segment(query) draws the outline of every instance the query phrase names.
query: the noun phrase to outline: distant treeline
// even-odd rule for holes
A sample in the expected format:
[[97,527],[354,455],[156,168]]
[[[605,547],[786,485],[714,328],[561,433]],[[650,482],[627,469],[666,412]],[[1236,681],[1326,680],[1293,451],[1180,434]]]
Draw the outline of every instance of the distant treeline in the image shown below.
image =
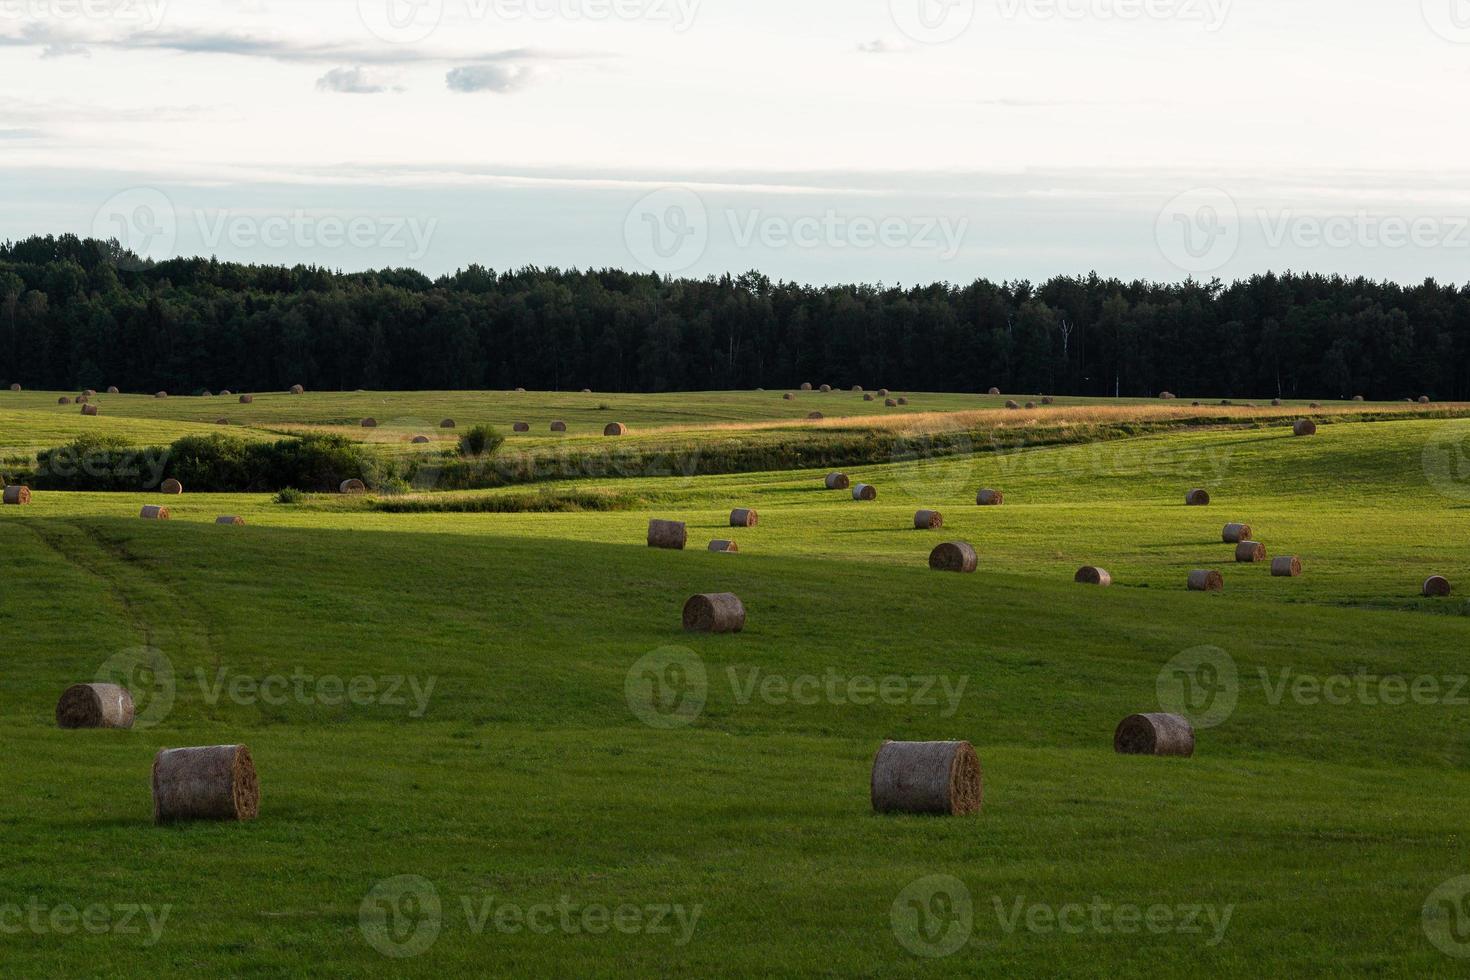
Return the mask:
[[585,271],[531,268],[499,273],[476,265],[436,280],[405,268],[347,275],[317,267],[252,266],[199,258],[146,263],[114,244],[62,236],[0,244],[0,384],[53,389],[118,386],[125,391],[280,390],[299,383],[312,390],[532,389],[648,392],[795,387],[804,382],[901,390],[972,391],[1075,395],[1267,397],[1470,398],[1470,288],[1426,282],[1412,287],[1361,279],[1270,273],[1235,283],[1119,281],[1090,275],[1031,282],[813,286],[774,282],[758,273],[690,281],[615,270]]

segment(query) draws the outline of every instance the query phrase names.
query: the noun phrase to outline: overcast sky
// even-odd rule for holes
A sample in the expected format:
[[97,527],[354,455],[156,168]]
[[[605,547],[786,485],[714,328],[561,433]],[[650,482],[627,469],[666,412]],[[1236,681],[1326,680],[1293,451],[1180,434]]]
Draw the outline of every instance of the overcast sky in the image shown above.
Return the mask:
[[313,262],[349,269],[409,265],[435,275],[464,265],[621,266],[697,275],[758,268],[776,277],[812,281],[960,281],[1096,271],[1128,277],[1236,276],[1288,268],[1399,279],[1470,281],[1470,185],[1464,110],[1470,90],[1470,2],[1461,0],[544,0],[0,0],[0,238],[48,232],[106,233],[149,255],[204,254],[255,262]]

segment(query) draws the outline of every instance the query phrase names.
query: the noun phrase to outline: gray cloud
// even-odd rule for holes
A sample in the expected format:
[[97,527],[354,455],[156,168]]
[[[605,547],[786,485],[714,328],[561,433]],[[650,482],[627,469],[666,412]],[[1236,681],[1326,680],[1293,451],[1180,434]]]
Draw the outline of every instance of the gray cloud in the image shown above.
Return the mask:
[[343,67],[334,68],[317,80],[316,87],[320,91],[354,94],[377,94],[392,91],[402,91],[402,87],[391,85],[375,73],[358,66],[349,68]]
[[452,91],[463,93],[490,92],[505,94],[523,89],[532,79],[534,70],[524,65],[479,64],[452,68],[446,75],[447,86]]

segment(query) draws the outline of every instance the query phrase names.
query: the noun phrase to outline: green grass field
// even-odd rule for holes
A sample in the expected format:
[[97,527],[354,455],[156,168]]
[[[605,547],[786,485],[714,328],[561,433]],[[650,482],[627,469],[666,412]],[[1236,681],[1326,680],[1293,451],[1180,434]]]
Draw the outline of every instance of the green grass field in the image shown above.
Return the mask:
[[[1470,799],[1470,602],[1419,597],[1430,573],[1470,589],[1470,477],[1457,405],[1375,422],[1330,405],[1317,437],[1297,440],[1280,422],[1300,406],[1234,412],[1213,424],[1102,442],[901,461],[846,470],[880,490],[871,504],[822,489],[822,471],[588,478],[533,489],[616,493],[627,509],[563,513],[382,513],[374,498],[316,497],[288,507],[263,494],[171,497],[169,523],[136,518],[158,495],[38,493],[29,507],[0,507],[0,648],[8,652],[0,730],[7,770],[1,795],[0,970],[11,976],[347,975],[1265,975],[1465,976],[1470,953],[1470,859],[1464,838]],[[884,409],[847,392],[781,401],[779,392],[652,396],[479,393],[261,395],[252,407],[221,399],[103,396],[98,420],[54,404],[59,393],[0,393],[0,457],[17,460],[101,422],[142,445],[209,430],[221,415],[261,436],[376,417],[404,434],[447,417],[500,424],[561,418],[588,444],[614,419],[648,440],[758,439],[818,409],[837,427],[943,428],[951,414],[999,410],[1005,398],[912,394],[907,409]],[[867,796],[872,758],[883,739],[970,739],[985,769],[985,810],[973,818],[875,817]],[[261,775],[259,821],[154,827],[148,773],[160,747],[248,743]],[[1202,660],[1221,671],[1209,697],[1178,705],[1196,714],[1198,747],[1192,760],[1115,756],[1111,733],[1126,714],[1170,709]],[[141,723],[131,731],[58,731],[52,712],[64,687],[138,664],[140,646],[162,651],[132,675]],[[685,635],[679,611],[691,593],[740,594],[750,617],[741,635]],[[1275,580],[1264,566],[1236,565],[1220,528],[1246,520],[1272,555],[1300,555],[1304,577]],[[977,575],[931,573],[927,553],[944,540],[969,540],[981,554]],[[650,516],[688,521],[689,551],[655,551],[643,543]],[[1157,405],[1061,401],[1055,410],[1150,419]],[[1200,567],[1224,572],[1223,594],[1187,593],[1185,576]],[[1112,571],[1110,590],[1071,583],[1083,563]],[[943,531],[912,530],[918,507],[944,511]],[[728,528],[731,507],[758,508],[758,528]],[[979,487],[1003,488],[1005,507],[975,507]],[[1185,507],[1190,487],[1210,489],[1211,507]],[[729,537],[740,555],[705,553],[708,540]]]

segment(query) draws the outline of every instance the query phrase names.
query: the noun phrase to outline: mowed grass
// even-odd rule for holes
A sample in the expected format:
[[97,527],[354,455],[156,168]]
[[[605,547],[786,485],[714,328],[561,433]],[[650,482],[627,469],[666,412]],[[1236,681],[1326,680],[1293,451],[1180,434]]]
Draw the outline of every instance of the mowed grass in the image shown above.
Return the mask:
[[[136,520],[144,495],[38,494],[32,506],[0,510],[0,647],[9,652],[0,738],[8,752],[0,821],[7,857],[0,905],[171,907],[160,935],[24,929],[0,935],[5,970],[21,976],[177,972],[240,975],[920,975],[1343,974],[1457,976],[1465,969],[1426,938],[1420,910],[1440,883],[1470,871],[1462,834],[1470,790],[1470,690],[1460,689],[1470,625],[1465,602],[1417,597],[1428,573],[1470,584],[1470,484],[1438,454],[1466,423],[1424,420],[1327,425],[1311,440],[1273,429],[1227,429],[1013,453],[898,462],[848,471],[881,491],[875,504],[821,489],[820,472],[585,481],[547,486],[633,495],[643,506],[613,513],[381,514],[368,501],[321,497],[291,508],[258,496],[181,496],[168,524]],[[1159,674],[1178,653],[1219,646],[1239,668],[1238,707],[1221,726],[1202,730],[1193,760],[1122,759],[1111,752],[1111,730],[1125,714],[1160,709]],[[868,768],[881,739],[969,738],[985,767],[986,808],[972,820],[873,816],[868,803]],[[262,817],[255,824],[152,827],[147,773],[158,747],[247,742],[262,773]],[[157,725],[128,732],[58,732],[51,717],[57,695],[119,652],[145,642],[165,651],[176,678],[174,706]],[[693,933],[572,931],[476,930],[469,907],[698,907]],[[405,874],[432,881],[442,907],[438,940],[415,958],[385,959],[360,928],[361,907],[377,883]],[[960,879],[973,899],[971,940],[947,958],[918,957],[895,935],[890,914],[907,885],[936,874]],[[705,704],[685,728],[650,728],[630,707],[626,685],[645,656],[672,646],[692,651],[708,675]],[[1014,909],[1092,905],[1230,909],[1225,928],[1122,935],[1114,926],[1006,928]],[[1276,694],[1280,681],[1360,676],[1439,680],[1439,701],[1396,705]],[[688,637],[678,624],[688,594],[729,590],[743,596],[750,622],[740,636]],[[1247,520],[1272,554],[1300,554],[1307,574],[1291,581],[1233,563],[1220,526]],[[928,549],[943,539],[971,540],[982,556],[978,575],[945,577],[926,569]],[[395,696],[353,705],[315,680],[408,677]],[[308,697],[211,696],[212,684],[305,677]],[[659,553],[642,546],[650,515],[689,521],[691,550]],[[1118,584],[1104,591],[1070,583],[1080,563],[1107,566]],[[1222,569],[1223,595],[1185,593],[1188,570]],[[760,509],[760,527],[731,530],[724,518],[735,505]],[[888,679],[904,696],[876,700],[851,678]],[[911,530],[919,506],[943,510],[943,532]],[[1004,508],[975,507],[979,486],[1006,490]],[[700,551],[715,536],[739,541],[739,556]],[[1193,485],[1215,494],[1209,509],[1182,505]],[[245,515],[245,528],[214,526],[218,514]],[[402,907],[405,939],[425,910]]]

